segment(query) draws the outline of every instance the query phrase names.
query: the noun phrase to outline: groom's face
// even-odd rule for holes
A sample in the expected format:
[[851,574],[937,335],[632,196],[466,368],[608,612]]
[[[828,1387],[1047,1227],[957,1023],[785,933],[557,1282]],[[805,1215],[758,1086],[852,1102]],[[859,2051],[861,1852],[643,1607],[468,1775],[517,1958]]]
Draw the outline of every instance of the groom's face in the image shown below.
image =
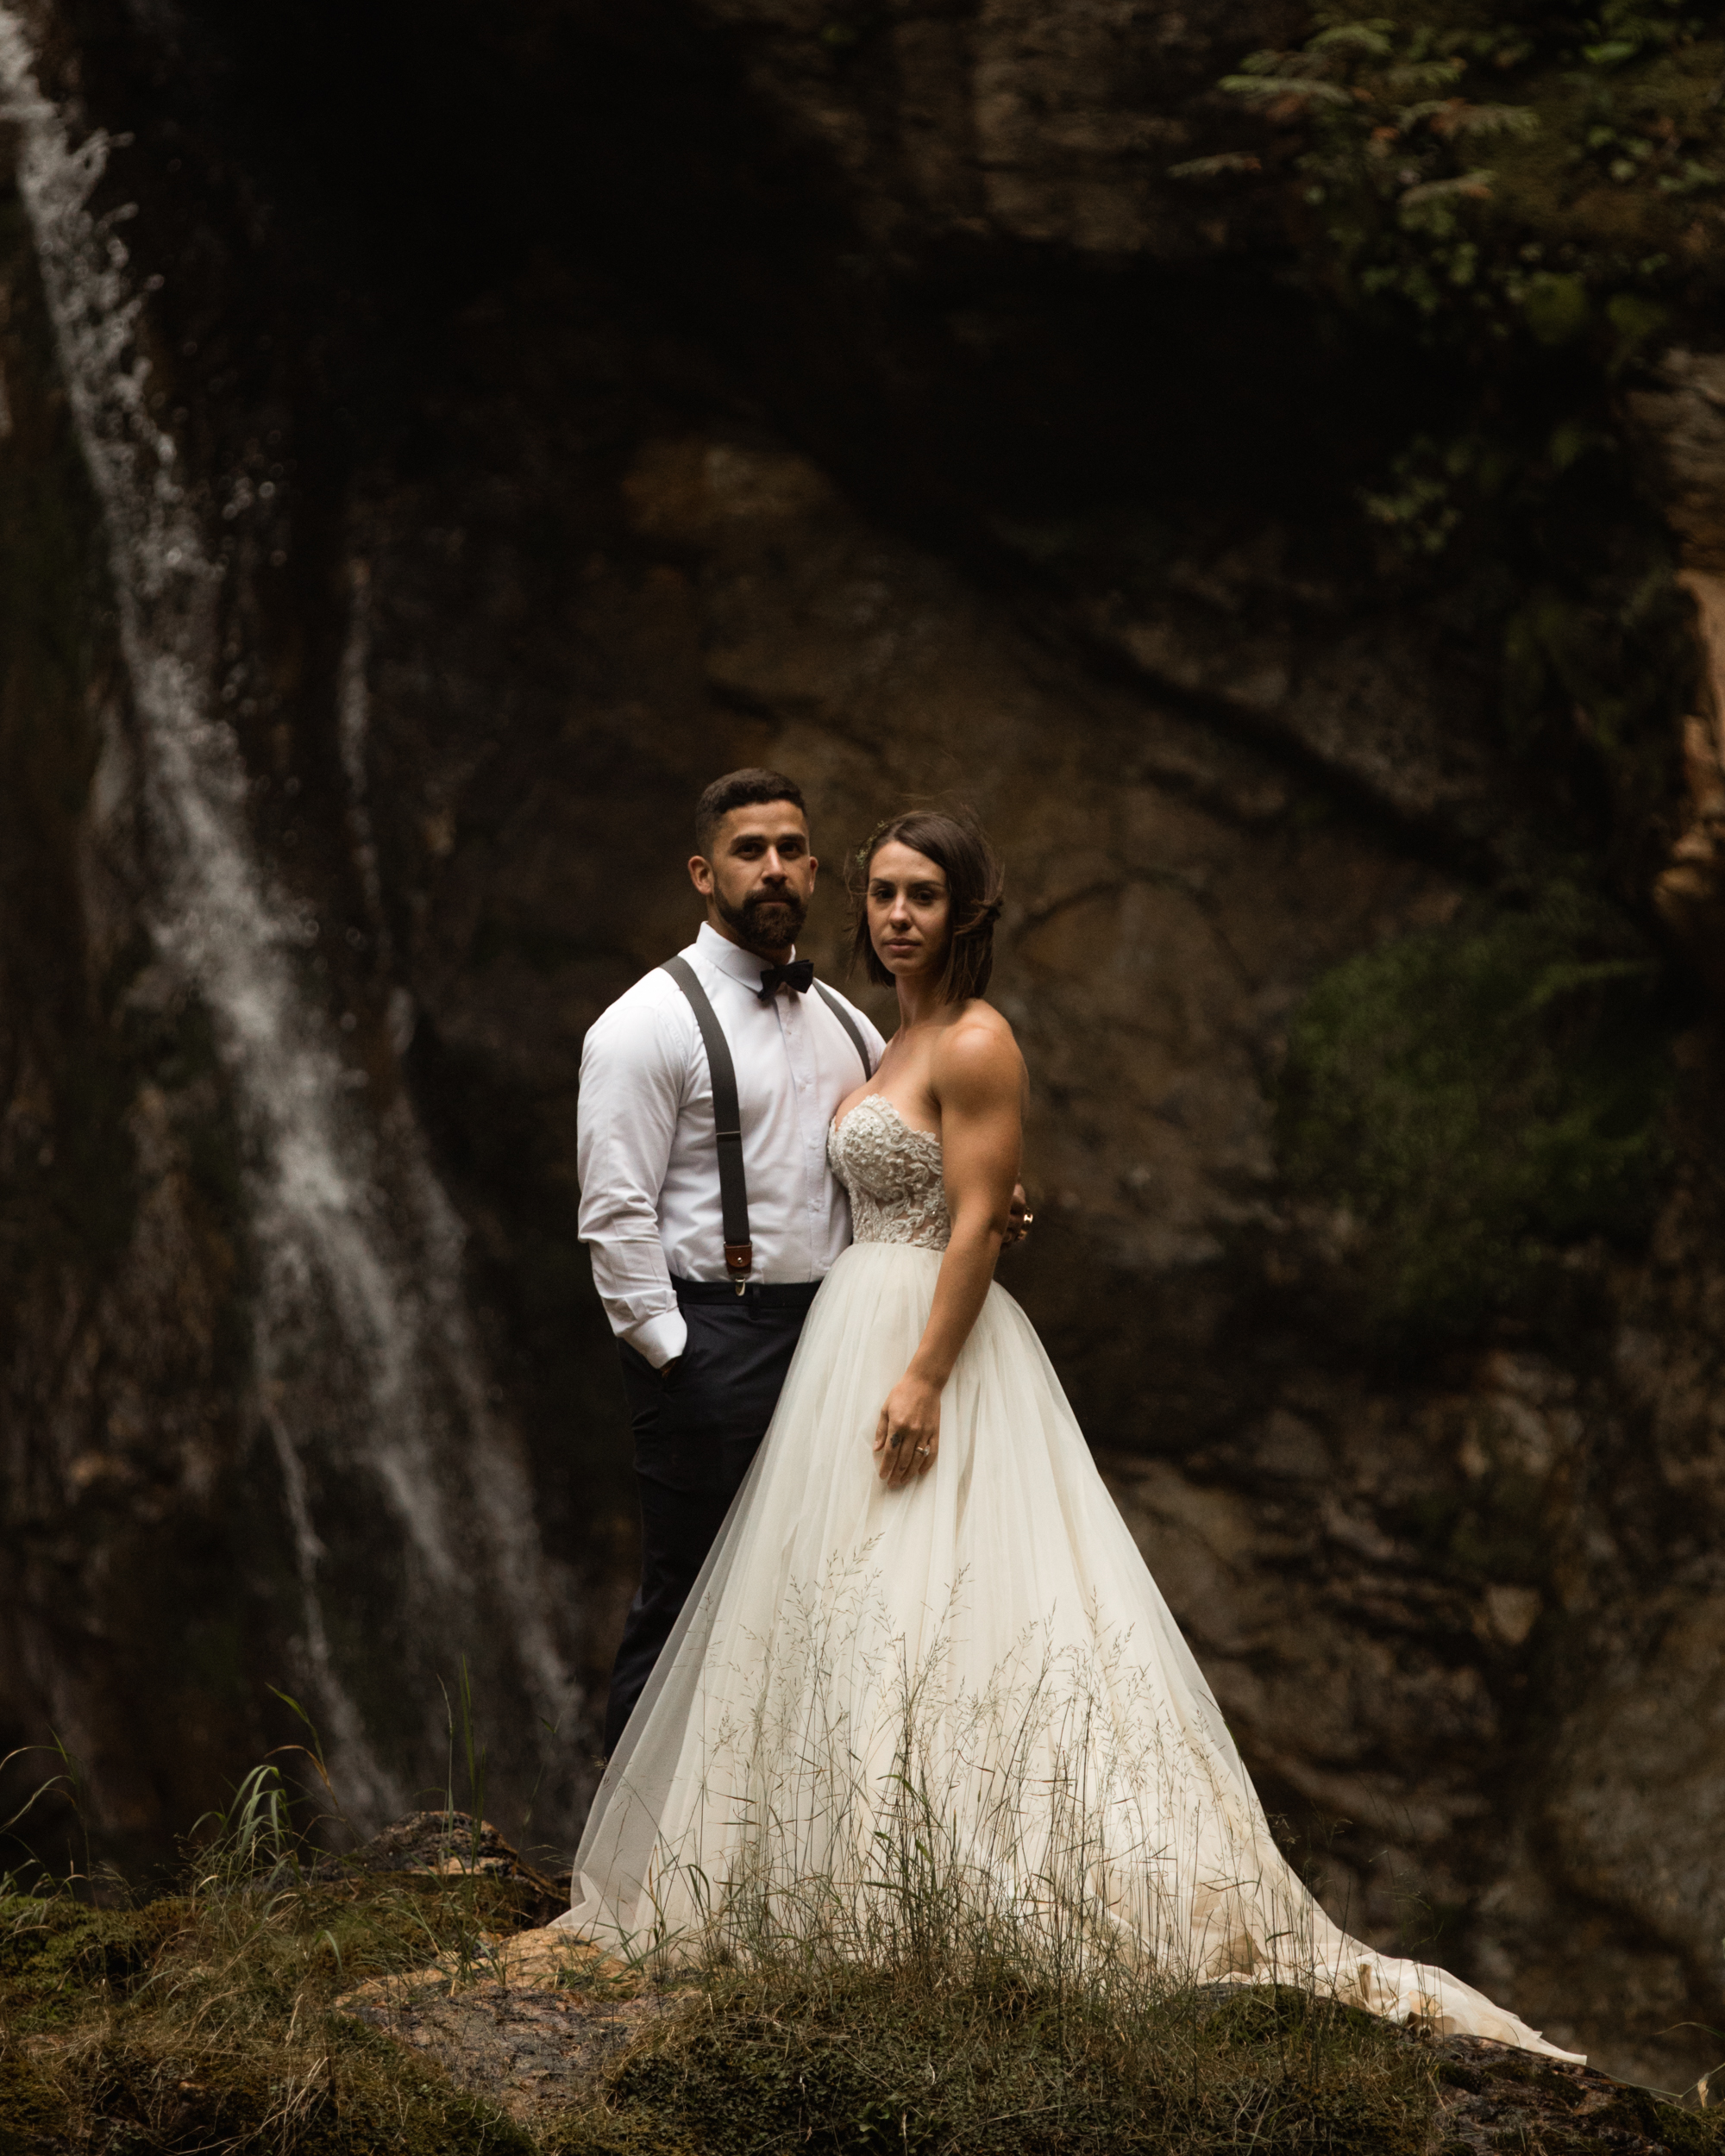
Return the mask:
[[803,811],[783,801],[742,806],[728,812],[715,832],[708,856],[695,856],[689,863],[693,881],[707,900],[709,918],[714,926],[746,948],[776,956],[794,944],[806,918],[818,870]]

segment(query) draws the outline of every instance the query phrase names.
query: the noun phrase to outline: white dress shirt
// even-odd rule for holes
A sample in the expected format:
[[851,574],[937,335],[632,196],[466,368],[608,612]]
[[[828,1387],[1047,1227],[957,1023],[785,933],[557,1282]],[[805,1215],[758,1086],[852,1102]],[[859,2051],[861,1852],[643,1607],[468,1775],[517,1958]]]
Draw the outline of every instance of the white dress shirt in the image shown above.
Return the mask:
[[[583,1050],[578,1110],[580,1237],[590,1249],[594,1281],[614,1332],[660,1368],[682,1353],[687,1330],[670,1282],[726,1280],[712,1092],[705,1048],[689,1002],[670,975],[656,968],[608,1008],[588,1031]],[[826,1131],[837,1106],[865,1079],[855,1043],[815,990],[760,1000],[762,961],[705,925],[682,954],[704,987],[731,1048],[737,1076],[754,1266],[749,1278],[771,1283],[819,1281],[851,1239],[847,1197],[826,1163]],[[874,1025],[846,1002],[876,1067],[884,1044]]]

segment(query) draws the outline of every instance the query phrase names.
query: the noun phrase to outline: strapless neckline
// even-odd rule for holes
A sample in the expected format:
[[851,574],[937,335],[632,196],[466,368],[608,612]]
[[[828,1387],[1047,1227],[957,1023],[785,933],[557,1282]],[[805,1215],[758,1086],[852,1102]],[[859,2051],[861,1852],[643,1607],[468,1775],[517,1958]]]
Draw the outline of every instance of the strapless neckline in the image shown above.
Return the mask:
[[882,1094],[869,1094],[829,1128],[827,1162],[850,1194],[854,1243],[894,1243],[942,1250],[950,1236],[950,1223],[944,1191],[944,1158],[939,1137],[910,1125],[896,1106]]
[[878,1104],[888,1110],[902,1131],[913,1138],[922,1140],[939,1150],[942,1143],[938,1133],[928,1131],[910,1124],[890,1097],[882,1093],[870,1093],[863,1095],[842,1119],[835,1117],[830,1126],[831,1133],[835,1136],[872,1104]]

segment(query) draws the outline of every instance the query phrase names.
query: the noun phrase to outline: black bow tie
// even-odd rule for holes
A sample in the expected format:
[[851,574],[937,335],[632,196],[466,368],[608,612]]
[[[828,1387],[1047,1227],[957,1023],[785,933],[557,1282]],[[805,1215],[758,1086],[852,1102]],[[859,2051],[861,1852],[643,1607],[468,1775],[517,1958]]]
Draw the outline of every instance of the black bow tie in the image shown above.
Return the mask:
[[813,981],[814,969],[812,960],[802,959],[781,965],[762,968],[761,975],[762,986],[759,997],[763,1003],[771,1000],[781,985],[799,995],[806,993]]

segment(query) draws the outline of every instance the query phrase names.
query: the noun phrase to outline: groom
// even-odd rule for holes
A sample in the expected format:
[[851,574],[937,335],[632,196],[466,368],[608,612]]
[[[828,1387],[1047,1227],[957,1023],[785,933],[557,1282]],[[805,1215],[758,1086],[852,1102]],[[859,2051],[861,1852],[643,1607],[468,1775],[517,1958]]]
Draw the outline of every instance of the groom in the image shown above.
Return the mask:
[[707,912],[694,942],[612,1003],[588,1032],[582,1056],[578,1123],[580,1232],[619,1350],[631,1420],[642,1523],[642,1575],[614,1666],[604,1733],[609,1756],[635,1706],[768,1426],[819,1282],[850,1240],[847,1202],[826,1162],[826,1131],[837,1104],[874,1073],[884,1045],[873,1024],[794,955],[817,877],[802,793],[784,774],[751,768],[715,780],[698,802],[690,876]]

